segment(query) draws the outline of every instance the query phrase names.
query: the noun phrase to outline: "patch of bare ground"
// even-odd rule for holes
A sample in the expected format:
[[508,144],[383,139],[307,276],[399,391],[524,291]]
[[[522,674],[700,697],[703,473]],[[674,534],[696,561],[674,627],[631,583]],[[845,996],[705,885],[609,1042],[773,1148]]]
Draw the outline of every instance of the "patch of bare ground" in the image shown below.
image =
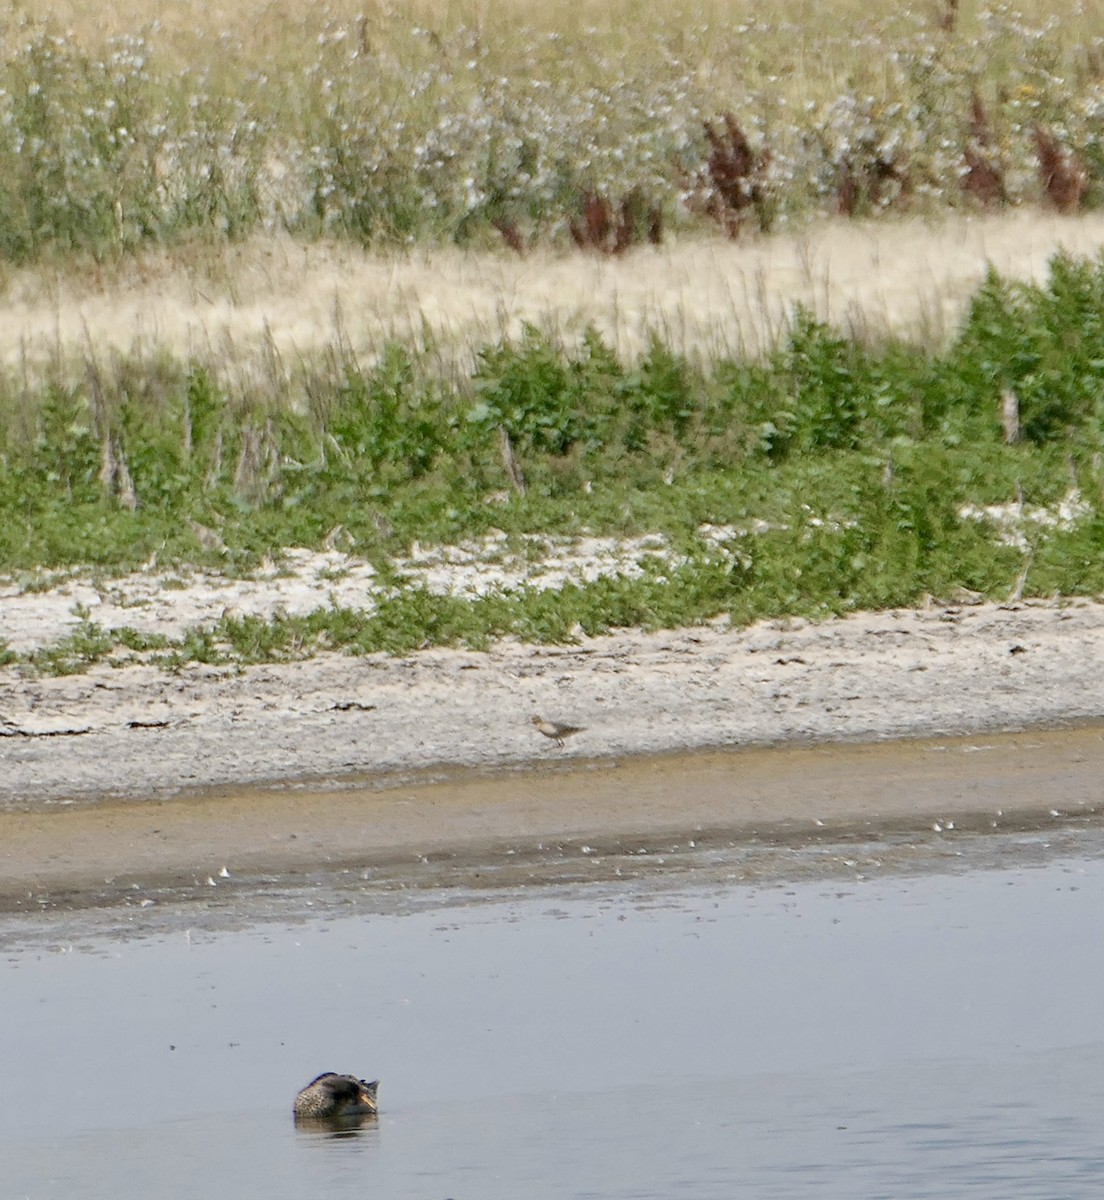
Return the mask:
[[[154,666],[96,667],[84,675],[27,679],[10,667],[0,675],[0,800],[8,810],[79,799],[172,797],[207,787],[314,781],[371,786],[416,773],[469,769],[489,770],[715,747],[870,740],[1014,729],[1104,719],[1104,679],[1097,668],[1104,646],[1104,605],[1088,601],[894,611],[825,622],[767,622],[742,631],[710,627],[654,634],[627,631],[565,647],[534,647],[506,641],[485,652],[429,649],[404,658],[325,656],[306,662],[234,670],[191,664],[171,674]],[[532,713],[586,727],[560,749],[533,730]]]

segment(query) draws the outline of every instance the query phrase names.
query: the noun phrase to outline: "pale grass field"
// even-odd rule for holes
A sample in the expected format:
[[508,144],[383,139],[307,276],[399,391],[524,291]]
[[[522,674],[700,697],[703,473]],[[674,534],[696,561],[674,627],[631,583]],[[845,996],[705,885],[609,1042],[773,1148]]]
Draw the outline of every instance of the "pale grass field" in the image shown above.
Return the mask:
[[990,264],[1011,278],[1041,282],[1057,250],[1095,257],[1104,243],[1104,213],[1068,219],[1032,210],[985,218],[954,217],[938,224],[822,222],[804,232],[738,242],[716,239],[685,240],[611,259],[577,253],[478,253],[446,248],[397,254],[365,253],[345,243],[302,243],[278,236],[220,249],[149,253],[105,272],[36,268],[8,274],[5,320],[0,326],[0,362],[31,377],[60,366],[79,372],[90,355],[103,363],[115,353],[142,356],[163,353],[205,361],[233,377],[276,369],[286,376],[335,347],[369,365],[389,340],[431,345],[444,364],[468,370],[480,345],[520,334],[528,322],[572,344],[590,324],[628,361],[646,349],[653,333],[674,349],[709,359],[719,354],[759,355],[776,343],[797,303],[844,331],[872,340],[890,334],[933,347],[951,338],[970,298]]
[[[240,0],[239,4],[215,0],[172,0],[153,9],[147,0],[109,0],[92,7],[78,0],[53,0],[48,13],[57,23],[91,45],[154,26],[167,44],[181,45],[210,39],[239,40],[261,54],[305,32],[344,26],[363,28],[369,44],[378,49],[394,35],[412,27],[427,29],[444,38],[461,27],[508,38],[511,29],[602,39],[620,50],[650,41],[658,30],[683,31],[694,52],[706,54],[710,45],[700,39],[703,25],[720,30],[755,20],[806,27],[812,36],[827,24],[889,19],[900,13],[898,6],[888,6],[879,14],[861,0],[772,0],[768,14],[760,0],[676,0],[659,6],[639,0],[324,0]],[[1017,8],[1029,15],[1060,13],[1066,21],[1079,20],[1085,12],[1082,0],[1028,0]],[[964,21],[983,6],[968,0],[960,5]],[[931,12],[939,12],[939,0],[932,0]]]
[[[146,0],[106,0],[94,6],[78,0],[52,0],[47,15],[91,45],[153,27],[169,46],[205,41],[238,41],[261,62],[274,50],[309,31],[346,26],[363,29],[367,45],[377,50],[411,26],[426,29],[443,38],[463,27],[509,41],[510,32],[554,32],[568,38],[600,39],[613,51],[652,43],[658,32],[670,36],[673,50],[706,61],[714,47],[728,44],[726,33],[749,23],[802,31],[807,35],[787,47],[794,69],[832,70],[817,48],[827,30],[835,34],[873,25],[937,23],[946,8],[940,0],[908,4],[873,4],[860,0],[756,0],[672,0],[659,6],[642,0],[325,0],[321,4],[310,0],[170,0],[153,8]],[[1075,41],[1100,30],[1101,16],[1096,5],[1086,0],[1022,0],[1014,5],[959,0],[957,24],[967,34],[987,10],[999,9],[1033,24],[1053,18],[1065,37]]]
[[[418,71],[461,73],[471,52],[485,57],[489,71],[505,76],[569,73],[582,85],[609,88],[622,78],[661,79],[689,68],[699,86],[714,96],[717,108],[741,104],[752,92],[769,93],[779,110],[846,93],[866,93],[888,100],[899,94],[900,83],[893,59],[895,51],[915,38],[957,39],[965,49],[985,36],[992,23],[1030,33],[1042,28],[1064,71],[1102,48],[1104,11],[1094,0],[924,0],[902,5],[848,0],[679,0],[658,4],[637,0],[302,0],[172,0],[154,7],[145,0],[110,0],[93,6],[78,0],[53,0],[47,11],[32,14],[51,21],[95,54],[115,39],[138,35],[153,59],[189,72],[201,64],[213,79],[297,73],[317,47],[342,44],[361,60]],[[10,13],[22,16],[26,10],[7,0]],[[953,34],[942,24],[953,7]]]
[[[0,363],[36,381],[47,367],[82,372],[88,357],[165,353],[200,359],[231,371],[293,374],[299,365],[336,346],[369,363],[387,340],[429,342],[445,363],[468,369],[480,344],[518,335],[527,321],[570,341],[591,324],[628,360],[657,335],[678,351],[759,354],[776,343],[796,303],[861,338],[898,334],[932,347],[949,339],[988,263],[1011,277],[1039,280],[1057,249],[1095,255],[1104,239],[1104,216],[1059,217],[1026,205],[991,217],[952,215],[934,225],[915,220],[858,223],[819,219],[797,231],[731,242],[706,236],[671,236],[665,244],[611,260],[545,247],[526,256],[448,247],[363,252],[352,243],[259,234],[241,243],[212,245],[206,238],[114,259],[104,268],[83,260],[2,271],[5,320],[0,325]],[[945,42],[939,25],[949,0],[878,6],[856,0],[677,0],[657,7],[638,0],[351,0],[172,0],[155,8],[145,0],[107,0],[101,5],[55,0],[44,13],[9,6],[0,13],[0,34],[25,16],[51,20],[94,51],[112,38],[140,33],[151,57],[239,82],[254,70],[275,77],[287,69],[289,104],[297,97],[295,75],[322,45],[340,44],[365,61],[441,73],[462,66],[457,54],[487,53],[480,81],[542,69],[602,88],[689,71],[719,107],[756,89],[796,111],[801,102],[863,88],[893,92],[888,51],[915,33],[923,49],[948,49],[947,69],[969,72],[971,35],[997,13],[998,24],[1044,26],[1059,63],[1080,63],[1104,30],[1104,8],[1084,0],[960,1],[955,35]],[[1030,31],[1014,40],[1017,53],[1038,41]]]

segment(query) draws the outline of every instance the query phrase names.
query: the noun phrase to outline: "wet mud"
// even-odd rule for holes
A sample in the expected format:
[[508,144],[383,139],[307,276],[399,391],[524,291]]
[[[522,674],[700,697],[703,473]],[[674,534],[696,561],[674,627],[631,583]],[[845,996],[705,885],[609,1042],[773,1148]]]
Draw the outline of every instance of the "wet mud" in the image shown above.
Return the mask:
[[707,866],[713,854],[730,878],[836,871],[854,857],[846,847],[870,848],[871,860],[955,857],[967,838],[1088,827],[1096,822],[1104,773],[1104,728],[1096,727],[885,743],[783,747],[561,762],[542,771],[454,771],[431,781],[410,776],[266,788],[214,789],[170,800],[86,803],[0,813],[0,911],[12,914],[123,905],[133,907],[191,898],[214,910],[248,889],[268,894],[321,887],[382,897],[441,888],[489,889],[630,879]]

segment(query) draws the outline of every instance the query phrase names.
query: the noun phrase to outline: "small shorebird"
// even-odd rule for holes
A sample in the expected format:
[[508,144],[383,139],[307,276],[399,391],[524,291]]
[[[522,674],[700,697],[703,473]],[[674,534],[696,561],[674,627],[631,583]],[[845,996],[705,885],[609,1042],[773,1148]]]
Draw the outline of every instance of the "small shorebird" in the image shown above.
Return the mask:
[[584,728],[546,720],[538,715],[531,716],[531,722],[540,733],[554,741],[558,746],[563,747],[565,738],[579,732],[583,732]]
[[294,1117],[321,1120],[334,1120],[372,1115],[378,1112],[377,1095],[378,1081],[367,1082],[352,1075],[325,1072],[314,1079],[298,1093],[294,1106]]

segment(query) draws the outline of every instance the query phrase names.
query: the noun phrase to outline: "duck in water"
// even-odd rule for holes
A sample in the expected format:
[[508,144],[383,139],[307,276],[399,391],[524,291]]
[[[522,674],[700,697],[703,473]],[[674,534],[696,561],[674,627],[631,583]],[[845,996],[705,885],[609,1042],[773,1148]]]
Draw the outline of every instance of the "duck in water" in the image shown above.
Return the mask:
[[294,1115],[297,1121],[304,1118],[321,1121],[339,1121],[346,1118],[357,1118],[375,1115],[378,1111],[377,1095],[378,1081],[367,1082],[352,1075],[326,1072],[318,1076],[302,1089],[295,1098]]

